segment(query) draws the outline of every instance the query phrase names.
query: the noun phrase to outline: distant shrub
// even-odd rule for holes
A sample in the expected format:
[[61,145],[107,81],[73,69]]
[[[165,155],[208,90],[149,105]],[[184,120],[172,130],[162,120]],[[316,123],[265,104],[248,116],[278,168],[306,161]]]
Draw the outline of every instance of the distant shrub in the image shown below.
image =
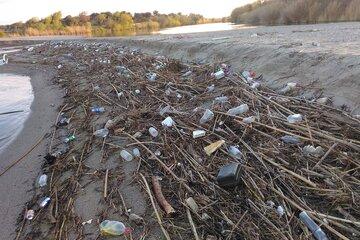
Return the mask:
[[295,24],[308,23],[328,22],[345,21],[360,21],[360,0],[269,0],[267,1],[263,0],[234,9],[230,17],[230,20],[235,23],[243,23],[257,25]]

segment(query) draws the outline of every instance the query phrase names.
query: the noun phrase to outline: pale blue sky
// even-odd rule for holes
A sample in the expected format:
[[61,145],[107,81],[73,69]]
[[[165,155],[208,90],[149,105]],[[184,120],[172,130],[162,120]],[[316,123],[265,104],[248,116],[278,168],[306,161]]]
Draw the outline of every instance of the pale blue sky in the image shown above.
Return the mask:
[[0,24],[7,24],[19,21],[24,21],[32,17],[38,17],[42,18],[47,16],[56,11],[62,11],[63,15],[76,15],[84,10],[89,13],[96,12],[109,11],[113,12],[122,10],[131,12],[131,13],[157,10],[162,13],[176,12],[189,13],[199,13],[207,17],[221,17],[230,15],[232,9],[255,0],[0,0]]

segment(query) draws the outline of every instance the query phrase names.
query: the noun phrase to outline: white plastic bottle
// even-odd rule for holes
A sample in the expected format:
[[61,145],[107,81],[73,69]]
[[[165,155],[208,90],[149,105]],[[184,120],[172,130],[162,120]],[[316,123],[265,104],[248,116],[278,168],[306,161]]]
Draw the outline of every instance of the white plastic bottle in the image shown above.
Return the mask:
[[241,104],[240,106],[233,108],[229,109],[227,113],[228,114],[232,116],[234,116],[242,114],[248,111],[249,109],[248,105],[246,104]]
[[150,135],[153,137],[157,137],[158,136],[158,132],[156,128],[152,127],[150,127],[149,130]]
[[121,157],[126,161],[131,161],[133,160],[133,156],[127,151],[126,150],[122,150],[120,153]]

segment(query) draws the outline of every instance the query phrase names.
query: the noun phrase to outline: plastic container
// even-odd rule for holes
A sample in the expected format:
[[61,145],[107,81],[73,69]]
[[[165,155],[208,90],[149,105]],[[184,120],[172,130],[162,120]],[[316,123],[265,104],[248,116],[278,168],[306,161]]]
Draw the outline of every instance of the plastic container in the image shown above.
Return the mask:
[[156,137],[157,137],[159,133],[158,132],[156,128],[152,127],[150,127],[149,130],[150,135],[155,138]]
[[161,126],[168,127],[172,127],[174,124],[175,126],[175,124],[174,120],[170,117],[166,117],[168,118],[165,118],[165,120],[163,120],[161,124],[163,125]]
[[47,182],[47,176],[48,175],[44,174],[40,176],[38,180],[38,184],[41,188],[42,187],[46,186]]
[[234,186],[238,185],[240,181],[240,173],[241,165],[238,163],[231,163],[224,166],[220,169],[218,174],[217,177],[217,181],[220,187],[227,187]]
[[222,70],[220,70],[218,71],[213,74],[215,78],[215,79],[219,80],[225,77],[225,72]]
[[116,221],[104,220],[104,221],[100,223],[100,232],[102,236],[120,236],[124,234],[126,235],[130,233],[131,233],[131,228],[127,228],[122,222]]
[[200,120],[200,124],[203,124],[207,122],[212,120],[214,118],[214,114],[211,110],[207,109],[206,109],[203,115]]
[[305,211],[304,211],[299,214],[299,216],[300,220],[306,225],[313,234],[316,239],[319,240],[328,240],[327,236],[326,235],[322,230],[308,215]]
[[128,162],[133,160],[133,156],[127,151],[126,150],[122,150],[120,153],[121,157],[126,161],[128,161]]
[[292,114],[294,115],[290,115],[287,117],[287,121],[292,124],[301,122],[302,120],[302,115],[300,114]]
[[241,104],[240,106],[233,108],[229,109],[227,113],[228,114],[232,116],[240,115],[241,114],[246,113],[249,109],[249,108],[247,104]]
[[194,130],[192,134],[194,139],[202,137],[206,135],[206,131],[202,130]]
[[105,108],[103,107],[95,107],[91,108],[91,110],[92,113],[99,114],[105,112]]
[[108,133],[109,135],[109,130],[106,128],[102,128],[104,129],[100,129],[94,132],[93,135],[100,138],[104,138],[107,137]]

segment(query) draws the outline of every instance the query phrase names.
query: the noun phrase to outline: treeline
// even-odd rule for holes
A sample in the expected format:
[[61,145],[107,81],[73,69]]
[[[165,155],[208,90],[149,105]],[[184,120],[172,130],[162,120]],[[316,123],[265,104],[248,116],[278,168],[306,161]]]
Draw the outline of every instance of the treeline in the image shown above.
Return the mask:
[[182,13],[160,14],[158,11],[142,13],[135,13],[133,16],[130,12],[112,12],[95,13],[88,15],[85,12],[81,13],[77,16],[71,16],[69,15],[63,18],[61,12],[57,12],[43,19],[33,18],[30,19],[24,23],[22,22],[15,23],[10,25],[0,26],[0,37],[5,35],[12,36],[30,36],[53,35],[78,35],[111,36],[127,35],[137,32],[149,32],[163,28],[197,24],[222,21],[219,19],[205,19],[202,15],[196,14],[183,15]]
[[360,21],[360,0],[262,0],[234,9],[231,14],[230,19],[232,23],[240,23],[256,25],[267,25],[290,24],[304,24],[328,22],[349,21]]

